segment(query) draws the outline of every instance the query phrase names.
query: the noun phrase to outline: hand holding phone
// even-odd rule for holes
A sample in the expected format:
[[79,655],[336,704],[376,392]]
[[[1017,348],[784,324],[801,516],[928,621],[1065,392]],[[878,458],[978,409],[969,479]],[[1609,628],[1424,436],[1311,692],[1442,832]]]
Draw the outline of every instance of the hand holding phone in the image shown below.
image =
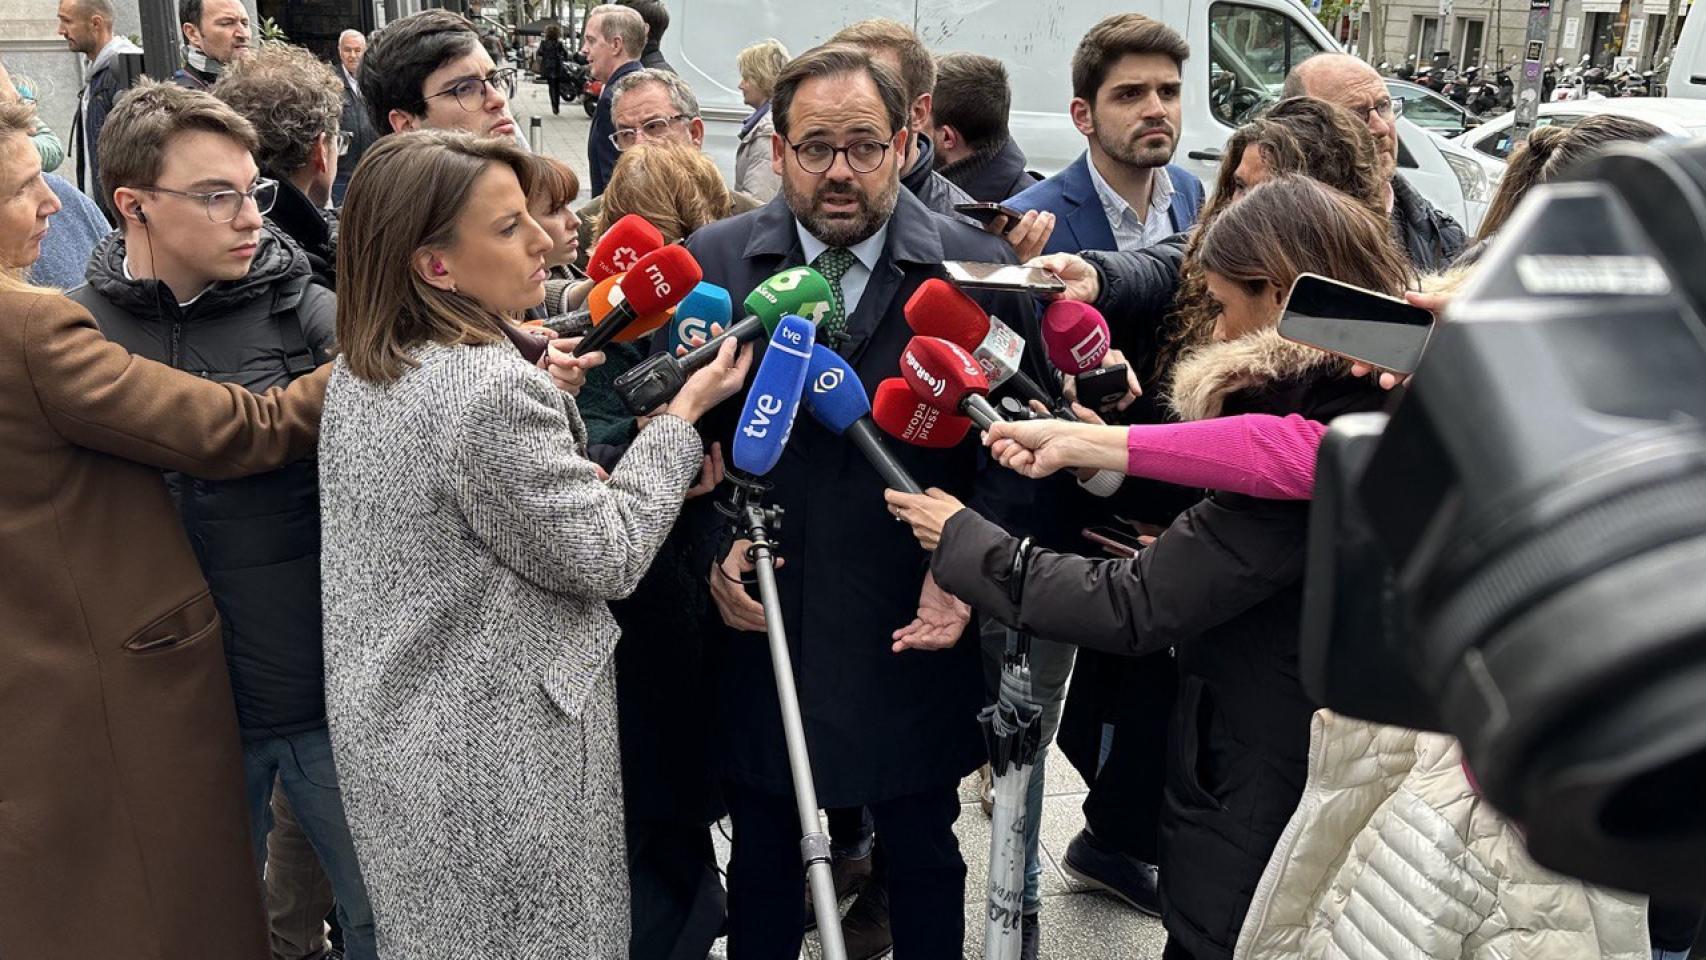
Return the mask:
[[942,263],[950,281],[964,288],[1000,290],[1036,294],[1060,293],[1066,291],[1066,284],[1057,276],[1044,268],[1010,264],[950,260]]

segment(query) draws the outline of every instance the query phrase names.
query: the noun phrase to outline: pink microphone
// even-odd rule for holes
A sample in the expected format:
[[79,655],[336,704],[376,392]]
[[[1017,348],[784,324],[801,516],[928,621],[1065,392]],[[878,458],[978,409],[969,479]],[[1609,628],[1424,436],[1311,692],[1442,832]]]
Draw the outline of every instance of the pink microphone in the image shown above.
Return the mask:
[[1110,346],[1109,327],[1101,313],[1092,306],[1080,302],[1060,300],[1051,304],[1044,313],[1042,335],[1047,355],[1054,366],[1064,373],[1076,376],[1099,367]]

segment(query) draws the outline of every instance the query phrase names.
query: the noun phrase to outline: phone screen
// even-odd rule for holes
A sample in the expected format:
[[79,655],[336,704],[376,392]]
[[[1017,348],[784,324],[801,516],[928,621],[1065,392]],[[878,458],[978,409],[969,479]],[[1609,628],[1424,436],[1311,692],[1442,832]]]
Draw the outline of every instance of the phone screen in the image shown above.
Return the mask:
[[1428,311],[1397,299],[1313,274],[1302,274],[1295,281],[1285,306],[1279,329],[1281,337],[1400,374],[1412,373],[1420,359],[1432,329],[1433,315]]
[[943,265],[949,279],[960,285],[969,287],[1026,291],[1065,291],[1065,283],[1056,275],[1042,268],[1009,264],[963,261],[944,261]]

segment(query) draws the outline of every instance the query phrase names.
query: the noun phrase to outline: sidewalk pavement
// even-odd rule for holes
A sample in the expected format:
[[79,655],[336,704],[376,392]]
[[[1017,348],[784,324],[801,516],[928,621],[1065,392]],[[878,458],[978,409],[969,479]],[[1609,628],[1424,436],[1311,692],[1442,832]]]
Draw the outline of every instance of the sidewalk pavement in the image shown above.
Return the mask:
[[[1060,751],[1051,748],[1046,769],[1046,795],[1041,838],[1043,863],[1040,954],[1044,960],[1152,960],[1160,957],[1166,936],[1160,923],[1066,875],[1059,865],[1067,846],[1084,824],[1081,806],[1087,788]],[[561,115],[552,115],[544,85],[524,82],[512,102],[512,110],[524,134],[531,129],[530,118],[541,117],[542,151],[569,164],[582,179],[582,195],[576,206],[589,200],[586,140],[591,123],[579,102],[563,105]],[[961,784],[962,811],[955,827],[968,867],[966,913],[967,930],[965,956],[969,960],[982,958],[984,888],[990,844],[990,825],[979,806],[976,774]],[[713,833],[721,865],[728,865],[727,823]],[[803,956],[816,960],[820,955],[815,933],[808,935]],[[721,940],[711,955],[718,960],[724,957]]]

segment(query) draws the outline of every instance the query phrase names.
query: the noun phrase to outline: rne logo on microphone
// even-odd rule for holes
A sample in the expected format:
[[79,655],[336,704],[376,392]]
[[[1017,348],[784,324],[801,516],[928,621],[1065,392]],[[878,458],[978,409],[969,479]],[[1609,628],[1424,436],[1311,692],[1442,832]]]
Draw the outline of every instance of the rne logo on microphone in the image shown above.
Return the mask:
[[929,388],[933,396],[939,397],[943,395],[946,387],[945,379],[933,377],[916,358],[910,350],[903,354],[904,360],[919,380]]
[[782,411],[783,403],[779,398],[769,394],[762,394],[755,400],[753,417],[743,426],[742,432],[745,436],[755,439],[762,439],[767,436],[773,417]]
[[651,282],[654,294],[660,298],[668,297],[671,292],[671,286],[663,273],[656,264],[649,264],[644,274]]
[[844,380],[844,371],[838,367],[824,370],[813,384],[813,392],[819,394],[826,394],[838,388]]

